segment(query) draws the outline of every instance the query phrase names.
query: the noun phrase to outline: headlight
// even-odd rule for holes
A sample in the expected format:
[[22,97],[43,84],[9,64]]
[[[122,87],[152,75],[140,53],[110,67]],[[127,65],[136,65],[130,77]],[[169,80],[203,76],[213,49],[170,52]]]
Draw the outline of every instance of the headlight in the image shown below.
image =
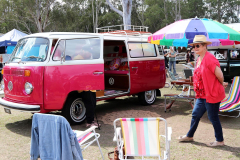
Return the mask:
[[26,82],[25,85],[25,91],[28,95],[29,94],[32,92],[33,88],[32,84],[28,82]]
[[4,90],[4,80],[2,78],[1,83],[1,89]]

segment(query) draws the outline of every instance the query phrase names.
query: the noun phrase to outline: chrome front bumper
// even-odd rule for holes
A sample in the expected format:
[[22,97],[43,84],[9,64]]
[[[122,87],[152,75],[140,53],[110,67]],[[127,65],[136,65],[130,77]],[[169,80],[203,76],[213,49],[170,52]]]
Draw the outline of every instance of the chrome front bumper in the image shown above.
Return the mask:
[[5,108],[17,110],[21,111],[32,112],[39,112],[40,110],[40,105],[31,105],[16,103],[7,101],[1,98],[0,99],[0,105],[1,105]]

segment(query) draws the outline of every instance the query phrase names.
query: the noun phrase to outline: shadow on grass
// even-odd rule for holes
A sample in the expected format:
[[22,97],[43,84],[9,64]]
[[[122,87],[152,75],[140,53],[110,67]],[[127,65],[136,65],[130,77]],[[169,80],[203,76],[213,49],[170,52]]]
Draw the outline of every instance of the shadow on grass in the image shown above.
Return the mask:
[[234,155],[239,158],[240,158],[240,147],[232,147],[227,145],[223,146],[213,147],[209,147],[204,143],[194,141],[193,143],[192,141],[192,144],[204,147],[213,148],[217,150],[229,151],[228,152],[230,151],[233,155]]
[[[102,147],[112,147],[116,145],[116,143],[112,141],[114,133],[113,121],[118,118],[127,118],[148,117],[154,117],[159,116],[166,119],[176,116],[191,116],[192,109],[190,105],[187,101],[181,100],[175,102],[172,107],[172,111],[165,113],[164,110],[164,97],[157,98],[154,105],[146,106],[141,105],[136,97],[123,97],[110,101],[103,101],[99,102],[96,109],[96,113],[99,121],[102,125],[101,130],[96,130],[101,136],[99,140]],[[11,131],[22,136],[31,137],[31,125],[33,119],[29,118],[24,120],[6,124],[6,128]],[[238,119],[226,117],[220,117],[223,128],[227,128],[236,129],[240,121],[240,118]],[[72,129],[77,130],[86,130],[85,122],[80,123],[82,124],[76,125],[71,125]],[[211,123],[206,115],[202,117],[201,121],[205,123]],[[50,114],[55,114],[59,115],[61,112],[52,113]],[[92,145],[97,146],[96,142]],[[190,125],[190,120],[189,123]]]
[[31,131],[32,119],[24,119],[26,120],[17,121],[12,123],[8,123],[5,125],[7,129],[17,134],[27,137],[31,137]]

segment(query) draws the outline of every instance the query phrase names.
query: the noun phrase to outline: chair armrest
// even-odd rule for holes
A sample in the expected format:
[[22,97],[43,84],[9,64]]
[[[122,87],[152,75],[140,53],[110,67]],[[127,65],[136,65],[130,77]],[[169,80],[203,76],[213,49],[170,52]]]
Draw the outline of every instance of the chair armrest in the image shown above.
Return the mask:
[[170,127],[168,127],[168,141],[171,141],[172,128]]
[[98,126],[93,126],[88,129],[84,131],[80,134],[77,136],[80,137],[87,134],[88,133],[96,129],[97,127]]
[[116,128],[116,133],[114,135],[113,141],[116,142],[117,142],[117,138],[119,137],[121,141],[121,128],[119,127]]

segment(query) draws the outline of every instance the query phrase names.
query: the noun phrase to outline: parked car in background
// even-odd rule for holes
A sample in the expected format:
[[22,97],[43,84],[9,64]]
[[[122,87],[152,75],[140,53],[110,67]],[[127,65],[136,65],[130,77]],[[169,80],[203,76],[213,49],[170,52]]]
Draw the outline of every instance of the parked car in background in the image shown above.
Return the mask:
[[176,63],[182,62],[186,62],[186,52],[180,52],[182,53],[177,53],[176,58]]

